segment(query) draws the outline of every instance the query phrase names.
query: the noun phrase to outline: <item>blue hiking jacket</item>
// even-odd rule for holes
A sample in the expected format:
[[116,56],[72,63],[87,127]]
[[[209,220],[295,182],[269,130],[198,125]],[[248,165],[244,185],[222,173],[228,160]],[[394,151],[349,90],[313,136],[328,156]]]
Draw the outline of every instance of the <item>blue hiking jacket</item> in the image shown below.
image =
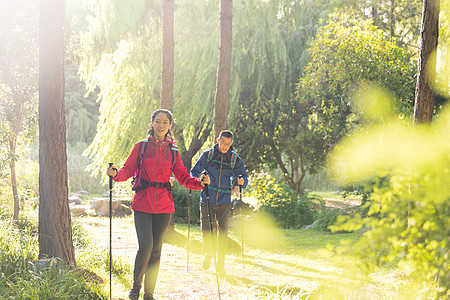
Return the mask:
[[[238,175],[243,175],[244,182],[243,189],[248,185],[248,176],[241,158],[230,148],[227,153],[220,152],[217,143],[213,148],[203,152],[199,159],[191,170],[191,175],[195,177],[200,177],[202,172],[206,170],[211,180],[209,187],[209,203],[217,205],[231,204],[231,194],[233,186],[233,181],[237,182]],[[201,201],[206,203],[206,196],[204,191],[201,192]],[[208,157],[214,148],[214,151],[210,161],[208,161]],[[235,158],[234,168],[232,168],[232,159]]]

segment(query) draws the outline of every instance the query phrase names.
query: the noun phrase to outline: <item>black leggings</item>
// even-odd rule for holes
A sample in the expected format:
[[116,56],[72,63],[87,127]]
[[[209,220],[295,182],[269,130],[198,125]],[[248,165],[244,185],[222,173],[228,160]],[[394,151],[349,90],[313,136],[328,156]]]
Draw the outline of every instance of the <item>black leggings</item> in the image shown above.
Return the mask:
[[155,287],[159,269],[162,245],[170,220],[171,214],[153,214],[136,211],[134,213],[135,226],[138,240],[139,248],[136,256],[134,270],[134,284],[140,286],[145,273],[144,290],[147,293],[153,294]]

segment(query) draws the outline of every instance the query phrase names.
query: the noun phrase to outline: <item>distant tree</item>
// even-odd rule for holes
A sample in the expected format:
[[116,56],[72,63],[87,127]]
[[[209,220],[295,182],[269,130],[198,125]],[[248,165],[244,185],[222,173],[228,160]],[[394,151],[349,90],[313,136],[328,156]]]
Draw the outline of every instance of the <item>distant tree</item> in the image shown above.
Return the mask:
[[[302,192],[301,184],[306,172],[316,173],[323,164],[327,153],[336,145],[340,138],[348,133],[352,125],[351,120],[357,121],[351,102],[351,97],[358,87],[368,82],[390,91],[398,97],[398,110],[406,114],[411,107],[414,89],[414,64],[409,53],[384,39],[381,31],[367,23],[357,23],[347,27],[341,24],[338,19],[333,19],[330,23],[320,28],[309,49],[310,61],[302,70],[296,96],[286,97],[273,86],[268,84],[264,86],[261,98],[256,101],[241,102],[242,115],[238,124],[241,134],[238,144],[248,164],[268,165],[279,167],[286,181],[293,190]],[[273,91],[279,92],[277,96]]]
[[219,52],[219,56],[217,68],[217,74],[216,89],[214,103],[214,137],[217,138],[220,132],[228,127],[228,107],[230,83],[231,66],[232,44],[232,0],[220,0],[220,19]]
[[[103,10],[115,12],[115,19],[109,14],[105,17],[98,12],[98,18],[93,18],[89,34],[84,35],[85,50],[97,49],[105,55],[98,55],[96,51],[86,52],[81,71],[90,89],[100,88],[100,109],[101,113],[96,136],[88,151],[93,160],[92,170],[99,172],[108,160],[123,161],[136,141],[142,138],[145,133],[145,126],[149,121],[151,110],[159,106],[159,98],[161,66],[161,30],[157,15],[153,15],[154,10],[145,13],[141,10],[136,19],[147,25],[140,32],[129,31],[121,35],[122,39],[115,38],[112,31],[103,32],[110,27],[101,25],[100,20],[115,20],[114,24],[129,24],[130,20],[121,20],[120,7],[124,2],[108,3],[116,8]],[[243,117],[242,105],[253,105],[255,109],[268,103],[260,101],[266,97],[278,97],[285,107],[287,97],[295,98],[295,85],[306,62],[308,41],[316,34],[318,20],[326,15],[330,1],[323,0],[317,1],[292,2],[281,1],[256,1],[234,2],[233,19],[231,66],[228,116],[230,120],[228,127],[237,132],[236,147],[240,146],[237,140],[243,140],[244,127],[239,122]],[[194,10],[191,1],[177,1],[174,19],[174,34],[178,49],[175,53],[174,96],[174,113],[176,120],[175,136],[184,163],[189,169],[193,157],[205,145],[210,146],[213,142],[211,131],[213,126],[214,92],[216,87],[219,35],[218,16],[218,1],[200,1]],[[114,46],[102,48],[102,37],[114,40]],[[127,11],[136,12],[139,2],[126,3]],[[256,142],[258,135],[249,130],[245,133]],[[253,164],[256,158],[248,162],[252,168],[260,162]],[[276,122],[278,115],[269,118]]]
[[71,220],[68,199],[67,165],[66,142],[66,133],[64,101],[64,0],[41,0],[40,5],[40,24],[39,87],[39,167],[39,257],[58,257],[72,265],[76,264],[72,237]]
[[434,109],[434,100],[436,73],[436,56],[439,34],[439,24],[440,0],[422,0],[422,18],[420,36],[420,45],[416,92],[415,96],[414,117],[414,121],[420,123],[430,123],[432,120]]
[[86,88],[84,82],[81,81],[78,74],[78,66],[66,63],[65,68],[65,102],[66,124],[66,134],[67,146],[79,149],[85,149],[93,139],[96,133],[96,128],[98,121],[99,110],[96,98],[97,93],[92,93],[86,97]]
[[421,10],[420,1],[412,0],[369,0],[365,1],[357,0],[336,0],[338,8],[337,12],[348,17],[349,23],[353,20],[365,21],[371,19],[374,25],[383,31],[385,35],[394,40],[403,47],[409,47],[413,52],[416,48],[416,41],[419,35],[420,27],[420,20]]
[[[308,43],[316,34],[319,20],[327,16],[328,1],[308,1],[298,2],[271,1],[254,3],[252,7],[236,4],[235,15],[241,21],[234,24],[235,39],[242,43],[234,47],[233,58],[238,68],[233,75],[231,127],[236,133],[235,145],[243,157],[248,169],[259,171],[265,168],[278,168],[291,189],[301,192],[301,185],[305,172],[313,170],[308,168],[304,157],[300,156],[298,152],[308,150],[300,148],[299,141],[304,141],[309,149],[320,146],[312,143],[307,143],[307,139],[311,139],[312,135],[306,135],[299,122],[302,115],[308,112],[298,107],[295,93],[298,80],[308,62]],[[319,169],[320,165],[311,161],[311,165]],[[235,97],[239,102],[234,102]]]
[[[162,37],[160,6],[155,6],[156,1],[144,3],[140,1],[131,3],[106,1],[104,7],[94,5],[93,14],[99,18],[93,19],[89,31],[82,34],[83,49],[87,52],[81,64],[81,74],[90,90],[99,89],[100,109],[101,113],[97,130],[97,134],[87,152],[94,161],[91,169],[97,173],[102,165],[109,160],[120,161],[126,157],[134,143],[146,135],[146,126],[150,121],[150,112],[160,106]],[[177,5],[174,30],[175,38],[180,50],[175,52],[175,57],[174,105],[173,110],[176,120],[176,125],[174,129],[177,144],[186,167],[190,168],[192,158],[207,140],[212,128],[212,116],[209,115],[213,108],[214,74],[216,67],[213,58],[217,56],[217,35],[213,33],[218,29],[207,22],[197,22],[204,17],[217,21],[217,14],[214,10],[215,3],[202,1],[194,11],[189,1],[179,1]],[[205,67],[203,71],[208,75],[200,78],[197,69],[201,67]],[[100,20],[115,20],[110,24],[103,24]],[[115,24],[121,24],[120,28],[116,28]],[[106,138],[109,144],[103,143]]]
[[14,202],[13,220],[17,222],[19,218],[19,191],[16,170],[16,162],[20,156],[17,150],[19,144],[26,139],[33,140],[36,135],[37,113],[38,60],[37,59],[38,47],[36,38],[38,19],[35,13],[37,6],[37,1],[15,1],[13,2],[1,2],[0,7],[0,120],[2,124],[0,128],[0,146],[5,149],[4,155],[0,156],[1,164],[9,165],[9,174]]

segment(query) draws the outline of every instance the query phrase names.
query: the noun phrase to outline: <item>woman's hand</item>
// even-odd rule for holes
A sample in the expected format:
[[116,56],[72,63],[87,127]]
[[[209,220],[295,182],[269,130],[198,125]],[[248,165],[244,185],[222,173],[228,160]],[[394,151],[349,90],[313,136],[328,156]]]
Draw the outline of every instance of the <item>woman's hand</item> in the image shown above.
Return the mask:
[[106,171],[106,175],[109,176],[116,177],[117,175],[117,169],[113,166],[109,167],[108,167]]
[[209,185],[210,183],[210,179],[209,175],[206,175],[206,177],[203,173],[200,178],[202,187],[205,187],[205,185]]

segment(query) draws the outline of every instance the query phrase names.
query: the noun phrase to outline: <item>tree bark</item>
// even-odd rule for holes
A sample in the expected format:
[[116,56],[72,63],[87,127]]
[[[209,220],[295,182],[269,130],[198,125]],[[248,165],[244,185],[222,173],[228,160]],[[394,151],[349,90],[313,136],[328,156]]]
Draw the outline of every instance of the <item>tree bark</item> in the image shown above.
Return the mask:
[[162,0],[162,71],[161,90],[160,107],[173,111],[173,95],[174,73],[174,5],[173,0]]
[[40,0],[40,26],[39,105],[39,162],[40,166],[39,177],[39,257],[58,257],[72,265],[76,265],[72,237],[71,219],[68,200],[66,136],[64,105],[64,0]]
[[228,113],[229,90],[231,69],[232,39],[232,0],[220,0],[220,23],[219,46],[219,54],[217,74],[216,88],[214,106],[214,135],[216,139],[222,130],[227,129]]
[[422,16],[420,38],[420,44],[417,81],[415,95],[414,118],[413,116],[414,123],[430,123],[432,119],[434,107],[434,83],[436,71],[436,61],[430,60],[430,56],[436,51],[438,42],[439,30],[439,22],[440,0],[423,0],[422,5]]
[[391,38],[393,38],[395,34],[395,6],[396,8],[395,0],[391,0],[391,4],[390,19],[390,30]]
[[14,223],[18,224],[19,218],[19,210],[20,212],[19,203],[19,196],[18,192],[16,175],[15,166],[16,141],[16,140],[15,136],[10,142],[10,149],[11,153],[10,164],[10,177],[12,190],[13,194],[14,204],[13,215],[13,219]]

